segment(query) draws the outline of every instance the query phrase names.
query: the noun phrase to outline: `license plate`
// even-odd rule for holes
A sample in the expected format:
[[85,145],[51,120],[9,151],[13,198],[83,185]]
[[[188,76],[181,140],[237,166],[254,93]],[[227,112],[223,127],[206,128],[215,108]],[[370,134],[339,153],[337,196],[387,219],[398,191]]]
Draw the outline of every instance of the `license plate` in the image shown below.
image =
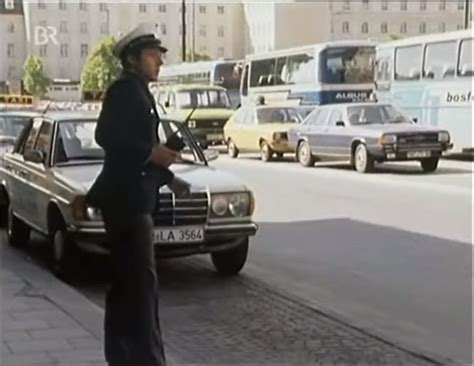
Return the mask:
[[207,140],[213,141],[214,140],[223,140],[223,135],[221,134],[209,134],[206,136]]
[[165,228],[155,229],[154,234],[154,242],[162,244],[185,243],[200,243],[204,241],[204,229],[201,227],[187,227],[185,228],[171,228],[173,229]]
[[412,152],[408,152],[407,154],[407,158],[426,158],[431,156],[431,152],[429,151],[414,151]]

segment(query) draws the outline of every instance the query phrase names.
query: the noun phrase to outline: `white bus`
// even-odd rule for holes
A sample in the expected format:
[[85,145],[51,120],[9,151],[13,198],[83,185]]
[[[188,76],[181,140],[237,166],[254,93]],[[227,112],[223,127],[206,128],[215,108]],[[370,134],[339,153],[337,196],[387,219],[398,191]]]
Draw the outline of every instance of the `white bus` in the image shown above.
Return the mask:
[[373,81],[376,43],[368,41],[339,41],[275,51],[264,54],[251,55],[246,57],[242,74],[241,91],[241,102],[254,101],[261,96],[270,101],[293,99],[296,104],[321,104],[364,101],[369,99],[374,86]]
[[183,84],[201,84],[215,86],[220,86],[226,88],[233,107],[237,106],[240,102],[240,94],[239,90],[240,84],[242,65],[242,61],[232,60],[215,60],[213,61],[207,61],[189,62],[173,65],[164,65],[160,71],[158,85]]
[[452,32],[415,37],[383,44],[377,47],[376,76],[376,96],[379,101],[391,103],[403,110],[420,124],[434,126],[447,129],[450,133],[454,146],[452,153],[473,152],[473,138],[472,105],[474,98],[472,91],[473,74],[472,49],[473,35],[471,30]]

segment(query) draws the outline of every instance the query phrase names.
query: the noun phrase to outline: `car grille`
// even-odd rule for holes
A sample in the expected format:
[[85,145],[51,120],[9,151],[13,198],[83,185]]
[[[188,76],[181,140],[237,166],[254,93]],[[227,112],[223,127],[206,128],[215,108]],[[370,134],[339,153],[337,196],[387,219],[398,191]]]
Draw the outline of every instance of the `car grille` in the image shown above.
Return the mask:
[[196,120],[196,128],[223,128],[225,125],[227,120],[209,119],[204,119],[202,120]]
[[205,224],[207,220],[208,210],[208,194],[204,193],[192,193],[190,197],[184,198],[177,198],[171,193],[161,193],[160,196],[158,211],[153,214],[155,226],[173,226],[194,225]]
[[430,133],[428,134],[419,134],[399,135],[398,140],[399,144],[418,144],[433,143],[437,143],[438,141],[438,134],[436,133]]

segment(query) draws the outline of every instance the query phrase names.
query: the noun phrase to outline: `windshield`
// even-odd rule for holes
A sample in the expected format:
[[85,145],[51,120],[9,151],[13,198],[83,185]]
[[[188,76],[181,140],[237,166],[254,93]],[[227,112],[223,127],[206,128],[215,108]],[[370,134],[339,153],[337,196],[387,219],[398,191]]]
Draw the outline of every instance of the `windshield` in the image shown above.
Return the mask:
[[3,116],[5,117],[0,117],[0,142],[14,142],[19,136],[23,128],[30,119],[29,117],[19,117],[7,116],[9,117]]
[[269,123],[300,123],[304,118],[306,112],[304,108],[288,107],[276,107],[274,108],[261,108],[257,110],[257,117],[260,124]]
[[230,108],[230,104],[228,96],[226,91],[216,90],[192,90],[190,91],[182,91],[177,93],[177,103],[179,107],[184,108]]
[[[103,150],[95,141],[95,135],[96,121],[65,121],[59,123],[59,131],[57,139],[56,152],[56,163],[62,164],[67,163],[76,163],[82,161],[103,161],[105,155]],[[168,138],[179,129],[178,136],[184,140],[185,146],[181,153],[181,158],[178,163],[188,164],[191,163],[205,163],[198,150],[192,136],[184,125],[177,122],[166,121],[164,120],[160,122],[157,133],[161,143],[165,144]]]
[[408,117],[393,107],[389,105],[368,105],[366,106],[356,106],[348,107],[347,110],[349,121],[352,125],[365,124],[379,124],[402,123],[411,123]]
[[338,47],[336,48],[330,48],[322,51],[321,56],[320,76],[321,82],[331,84],[351,84],[372,83],[374,79],[374,71],[375,47]]
[[239,89],[241,76],[242,66],[235,62],[230,63],[217,64],[215,68],[214,83],[227,89]]

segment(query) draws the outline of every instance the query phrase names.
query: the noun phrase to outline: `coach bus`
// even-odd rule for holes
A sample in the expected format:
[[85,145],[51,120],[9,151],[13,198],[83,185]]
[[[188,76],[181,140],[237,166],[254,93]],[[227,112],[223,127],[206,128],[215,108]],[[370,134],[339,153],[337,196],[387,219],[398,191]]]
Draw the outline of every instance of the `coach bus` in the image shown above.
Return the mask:
[[403,110],[420,124],[445,128],[450,132],[454,146],[452,153],[473,153],[473,137],[472,104],[474,97],[472,93],[473,72],[472,53],[473,36],[471,30],[459,31],[415,37],[381,44],[376,48],[376,97],[379,101],[391,103]]

